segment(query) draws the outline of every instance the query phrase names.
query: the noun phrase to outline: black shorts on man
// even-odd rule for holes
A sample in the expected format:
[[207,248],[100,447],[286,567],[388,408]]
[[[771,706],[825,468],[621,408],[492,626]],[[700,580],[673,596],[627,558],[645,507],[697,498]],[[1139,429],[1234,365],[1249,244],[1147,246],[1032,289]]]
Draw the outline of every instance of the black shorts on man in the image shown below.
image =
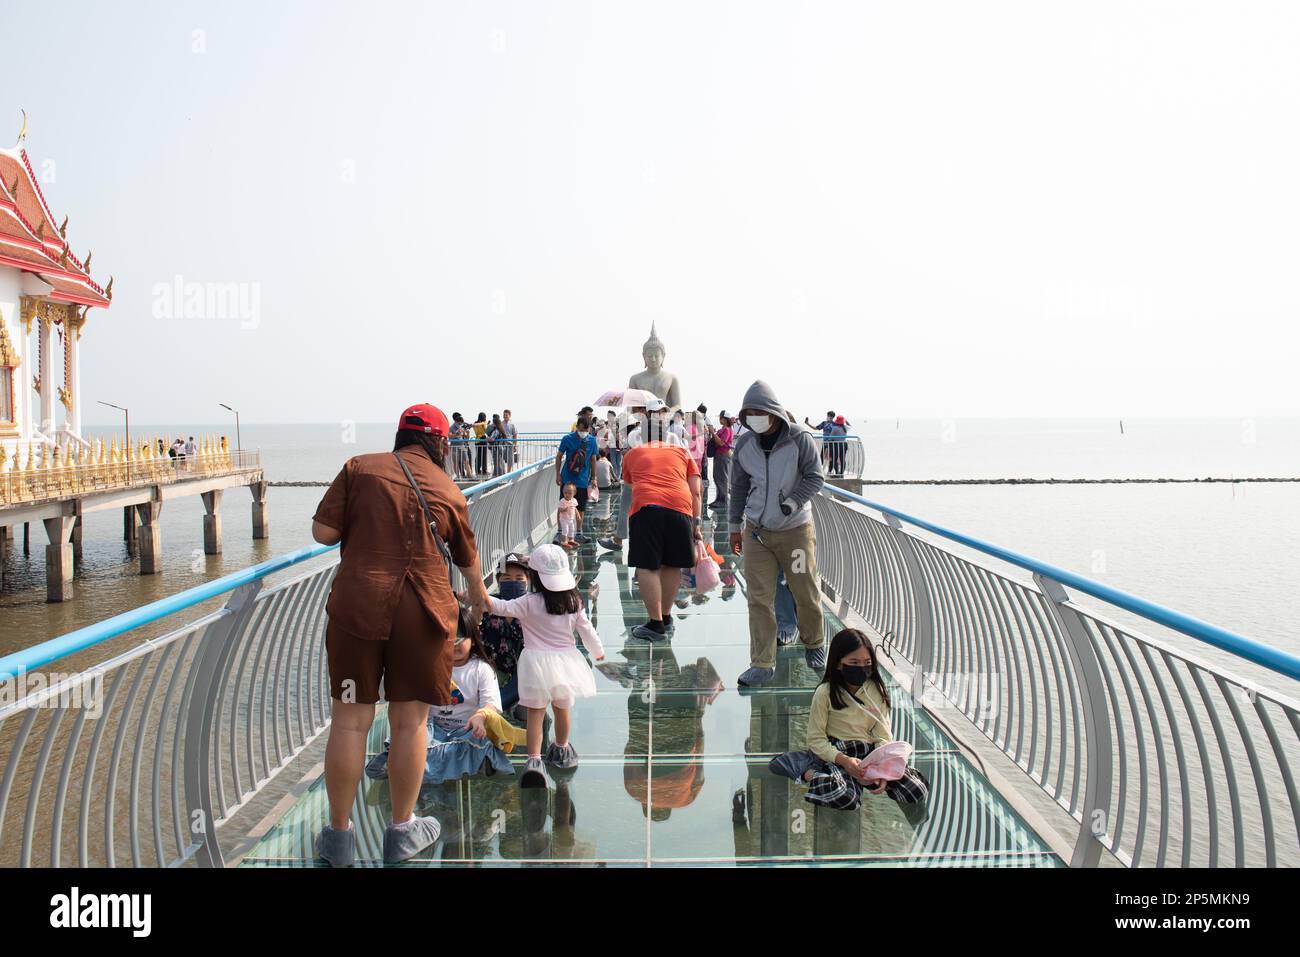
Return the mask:
[[693,527],[691,517],[675,510],[655,505],[644,505],[630,517],[628,563],[632,567],[655,571],[661,567],[692,568],[695,564]]

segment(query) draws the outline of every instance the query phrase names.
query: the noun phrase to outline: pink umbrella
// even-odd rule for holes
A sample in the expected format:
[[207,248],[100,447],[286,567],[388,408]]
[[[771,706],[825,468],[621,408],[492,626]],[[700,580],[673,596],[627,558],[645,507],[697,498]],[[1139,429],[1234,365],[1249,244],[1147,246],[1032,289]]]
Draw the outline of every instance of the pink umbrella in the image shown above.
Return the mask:
[[593,403],[593,407],[638,407],[645,406],[650,399],[658,398],[653,393],[646,390],[631,388],[611,390],[604,393]]

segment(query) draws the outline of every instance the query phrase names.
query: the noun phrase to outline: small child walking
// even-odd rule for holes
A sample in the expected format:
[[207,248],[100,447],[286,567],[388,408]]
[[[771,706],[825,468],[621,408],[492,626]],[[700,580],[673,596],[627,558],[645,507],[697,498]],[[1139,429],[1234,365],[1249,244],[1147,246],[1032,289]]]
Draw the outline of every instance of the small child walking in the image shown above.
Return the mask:
[[525,647],[518,660],[518,691],[520,703],[528,709],[527,735],[528,761],[519,783],[524,787],[546,787],[549,781],[540,753],[545,711],[549,705],[554,715],[554,738],[545,759],[555,770],[570,770],[578,766],[578,754],[569,741],[571,724],[570,711],[577,698],[595,696],[596,690],[591,667],[577,647],[574,635],[575,629],[589,653],[598,661],[604,661],[604,648],[582,605],[581,598],[564,549],[548,543],[535,549],[527,560],[533,591],[522,597],[506,601],[489,595],[487,611],[492,614],[520,620]]
[[563,487],[563,496],[560,500],[557,509],[557,519],[561,544],[566,549],[572,549],[577,547],[575,536],[577,513],[576,486],[572,483],[566,483]]

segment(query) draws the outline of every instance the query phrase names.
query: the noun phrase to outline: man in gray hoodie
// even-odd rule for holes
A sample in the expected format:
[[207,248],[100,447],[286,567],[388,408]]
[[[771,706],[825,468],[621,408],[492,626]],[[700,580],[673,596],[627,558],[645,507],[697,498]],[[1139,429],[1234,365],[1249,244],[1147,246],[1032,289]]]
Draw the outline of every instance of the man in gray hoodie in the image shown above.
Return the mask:
[[747,430],[736,443],[732,458],[729,499],[730,543],[733,554],[742,555],[748,598],[752,665],[738,678],[739,685],[752,687],[768,683],[775,673],[777,627],[775,601],[778,577],[783,570],[795,601],[801,639],[809,667],[824,671],[826,656],[823,620],[815,555],[816,539],[810,504],[825,482],[818,447],[811,431],[797,422],[778,401],[771,387],[759,379],[746,391],[740,415]]

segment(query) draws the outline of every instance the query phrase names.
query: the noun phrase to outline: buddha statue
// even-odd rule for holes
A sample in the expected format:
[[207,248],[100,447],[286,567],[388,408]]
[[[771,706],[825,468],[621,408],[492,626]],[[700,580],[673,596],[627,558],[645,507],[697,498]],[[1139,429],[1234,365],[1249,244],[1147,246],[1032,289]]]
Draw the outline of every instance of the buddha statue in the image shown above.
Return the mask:
[[680,385],[677,376],[663,368],[663,362],[666,352],[664,345],[658,337],[653,322],[651,332],[642,349],[645,369],[631,376],[628,383],[629,388],[641,389],[652,393],[662,399],[671,409],[680,406]]

